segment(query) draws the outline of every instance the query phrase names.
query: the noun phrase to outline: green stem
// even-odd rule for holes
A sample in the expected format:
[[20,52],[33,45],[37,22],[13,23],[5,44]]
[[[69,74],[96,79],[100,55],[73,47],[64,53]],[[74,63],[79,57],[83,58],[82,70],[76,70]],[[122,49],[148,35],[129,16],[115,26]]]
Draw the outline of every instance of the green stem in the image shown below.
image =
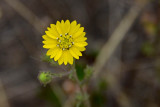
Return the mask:
[[[83,87],[81,83],[78,78],[76,71],[75,64],[75,59],[73,63],[72,69],[74,73],[74,77],[80,89],[80,92],[82,95],[84,99],[86,93],[83,89]],[[84,102],[86,105],[86,107],[90,107],[90,104],[88,99]],[[79,106],[81,105],[79,104],[78,104]]]

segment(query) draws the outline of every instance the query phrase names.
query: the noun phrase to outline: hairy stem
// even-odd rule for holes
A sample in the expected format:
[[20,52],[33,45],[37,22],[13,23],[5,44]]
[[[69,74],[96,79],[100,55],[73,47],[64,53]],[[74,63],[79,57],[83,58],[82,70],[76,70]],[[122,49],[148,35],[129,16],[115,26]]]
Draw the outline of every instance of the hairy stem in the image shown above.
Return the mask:
[[[82,85],[80,80],[78,78],[76,71],[75,64],[75,60],[72,67],[74,68],[72,68],[74,73],[74,75],[73,75],[75,79],[78,86],[79,86],[80,92],[84,99],[86,97],[84,96],[88,93],[83,89],[83,85]],[[84,100],[84,103],[86,107],[90,107],[90,103],[88,99],[88,98]]]

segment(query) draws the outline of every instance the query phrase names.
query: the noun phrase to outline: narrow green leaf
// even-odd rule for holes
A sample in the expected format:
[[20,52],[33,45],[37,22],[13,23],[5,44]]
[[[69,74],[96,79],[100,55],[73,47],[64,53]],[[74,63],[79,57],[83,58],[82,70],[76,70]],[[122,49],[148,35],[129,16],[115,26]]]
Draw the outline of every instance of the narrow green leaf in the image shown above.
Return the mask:
[[76,66],[76,73],[79,80],[82,81],[84,79],[85,75],[84,71],[84,67],[81,65],[76,64],[75,68]]

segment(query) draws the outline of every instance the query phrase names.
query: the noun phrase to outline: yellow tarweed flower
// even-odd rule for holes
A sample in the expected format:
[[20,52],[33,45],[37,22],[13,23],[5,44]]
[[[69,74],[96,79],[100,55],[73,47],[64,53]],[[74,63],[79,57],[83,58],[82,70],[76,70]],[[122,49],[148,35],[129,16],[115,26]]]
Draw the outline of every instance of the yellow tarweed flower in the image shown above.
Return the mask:
[[63,19],[60,23],[58,20],[55,26],[55,24],[51,24],[50,27],[46,28],[49,30],[44,32],[46,33],[46,34],[42,36],[44,40],[43,43],[43,48],[45,48],[50,49],[47,51],[47,55],[51,57],[49,58],[54,58],[55,61],[59,61],[58,62],[60,66],[64,61],[65,66],[68,63],[73,64],[73,57],[77,59],[79,59],[79,56],[82,56],[82,51],[85,51],[85,46],[86,46],[89,44],[86,42],[87,38],[85,36],[84,27],[80,27],[80,24],[76,24],[78,23],[75,21],[71,22],[71,24],[69,20],[66,20],[64,23]]

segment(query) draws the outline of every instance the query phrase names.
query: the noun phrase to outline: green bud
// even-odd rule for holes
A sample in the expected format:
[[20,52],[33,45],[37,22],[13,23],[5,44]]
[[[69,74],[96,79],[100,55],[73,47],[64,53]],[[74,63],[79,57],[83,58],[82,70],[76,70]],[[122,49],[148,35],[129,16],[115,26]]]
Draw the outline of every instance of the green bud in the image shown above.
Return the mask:
[[41,83],[45,85],[51,82],[52,78],[52,74],[49,72],[40,72],[38,76],[38,78],[40,82]]

